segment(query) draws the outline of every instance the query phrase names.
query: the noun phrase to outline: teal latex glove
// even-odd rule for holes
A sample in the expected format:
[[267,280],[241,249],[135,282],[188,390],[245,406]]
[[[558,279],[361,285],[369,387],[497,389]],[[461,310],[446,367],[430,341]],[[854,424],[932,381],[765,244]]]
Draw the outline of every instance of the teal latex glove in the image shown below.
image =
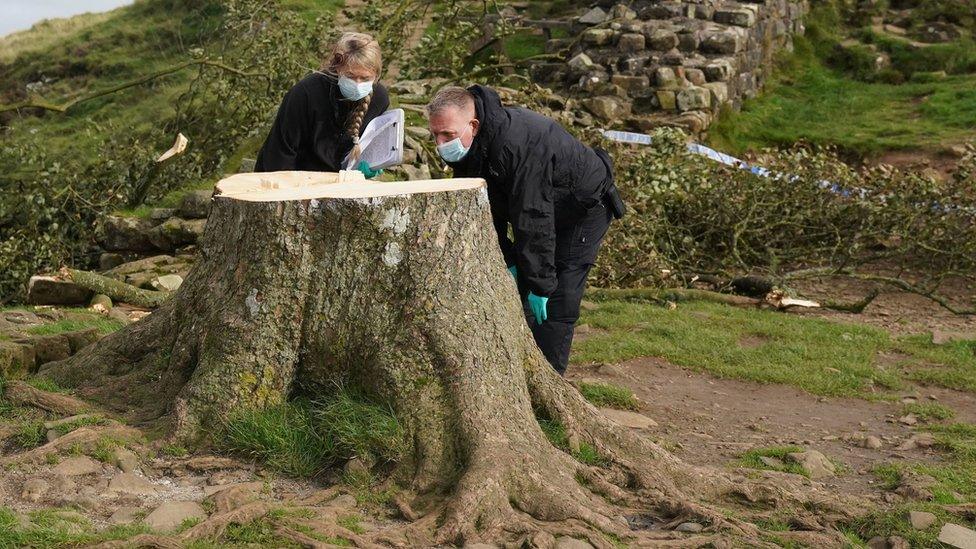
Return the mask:
[[546,308],[549,298],[536,295],[530,291],[527,298],[531,310],[535,317],[537,323],[542,324],[547,318],[547,312]]
[[508,267],[508,269],[513,278],[517,280],[517,267],[514,265]]
[[369,164],[365,161],[361,160],[357,166],[356,169],[362,172],[367,179],[371,179],[383,173],[383,169],[374,170],[370,168]]

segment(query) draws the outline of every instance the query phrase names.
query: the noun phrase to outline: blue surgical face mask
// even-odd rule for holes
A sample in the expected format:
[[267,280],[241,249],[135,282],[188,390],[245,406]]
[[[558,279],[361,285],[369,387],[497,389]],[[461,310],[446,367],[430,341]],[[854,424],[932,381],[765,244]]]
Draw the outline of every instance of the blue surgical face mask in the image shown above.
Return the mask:
[[[462,144],[461,138],[460,136],[446,143],[437,146],[437,150],[442,159],[449,163],[455,163],[460,161],[466,156],[470,149],[466,147]],[[470,129],[470,125],[466,127]],[[462,137],[464,134],[462,131]]]
[[357,82],[341,74],[338,79],[338,86],[341,94],[347,99],[353,101],[357,101],[362,99],[372,93],[373,85],[373,81]]

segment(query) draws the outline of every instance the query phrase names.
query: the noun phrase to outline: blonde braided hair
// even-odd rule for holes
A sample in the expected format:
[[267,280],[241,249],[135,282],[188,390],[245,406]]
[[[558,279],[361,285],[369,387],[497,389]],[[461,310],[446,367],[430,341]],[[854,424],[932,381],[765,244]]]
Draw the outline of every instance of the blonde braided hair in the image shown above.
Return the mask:
[[[336,77],[341,69],[356,68],[364,69],[378,76],[382,71],[382,57],[380,47],[377,41],[369,34],[353,32],[346,32],[338,40],[332,50],[331,54],[324,64],[321,70]],[[361,128],[372,97],[372,93],[359,101],[348,117],[345,130],[347,134],[353,141],[353,148],[350,154],[354,164],[358,163],[361,153],[359,141]]]

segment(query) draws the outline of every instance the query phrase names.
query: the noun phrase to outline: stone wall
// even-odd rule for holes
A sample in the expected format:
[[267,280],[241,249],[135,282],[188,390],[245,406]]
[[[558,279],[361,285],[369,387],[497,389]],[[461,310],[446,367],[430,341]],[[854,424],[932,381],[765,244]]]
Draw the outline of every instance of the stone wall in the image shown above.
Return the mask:
[[681,124],[696,134],[702,132],[723,107],[739,108],[743,99],[753,96],[761,89],[774,54],[781,49],[792,50],[793,35],[804,33],[803,16],[807,10],[806,1],[768,0],[745,2],[712,0],[660,1],[643,0],[626,3],[599,2],[574,21],[574,37],[548,40],[548,52],[568,51],[565,62],[535,64],[531,75],[539,83],[568,91],[581,98],[586,108],[605,123],[641,130],[664,124]]

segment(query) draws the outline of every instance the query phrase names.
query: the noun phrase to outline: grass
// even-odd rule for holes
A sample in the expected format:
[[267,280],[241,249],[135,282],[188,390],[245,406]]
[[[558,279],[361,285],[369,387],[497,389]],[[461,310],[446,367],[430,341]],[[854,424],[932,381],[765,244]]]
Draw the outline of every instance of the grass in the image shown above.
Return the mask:
[[[948,144],[959,143],[976,138],[976,53],[971,41],[923,48],[908,47],[898,41],[863,33],[863,38],[888,51],[898,72],[891,70],[875,76],[906,82],[896,85],[880,81],[867,81],[861,73],[873,70],[874,55],[865,49],[858,55],[856,50],[839,60],[835,45],[842,37],[836,33],[843,25],[827,4],[813,9],[809,18],[807,35],[795,38],[795,52],[778,59],[777,68],[760,97],[744,102],[741,112],[725,112],[709,130],[712,145],[726,152],[735,154],[771,146],[787,146],[799,141],[835,145],[844,150],[862,155],[876,155],[889,150],[924,150],[939,152]],[[933,71],[947,69],[949,76],[935,81],[921,71]]]
[[124,324],[120,321],[95,314],[85,315],[91,318],[78,318],[76,313],[76,318],[68,318],[56,321],[50,324],[45,324],[32,327],[27,330],[31,335],[53,335],[95,328],[102,334],[108,334],[120,329]]
[[149,528],[141,524],[114,526],[98,533],[88,519],[73,511],[56,509],[44,509],[27,513],[27,521],[22,521],[14,511],[6,507],[0,507],[0,548],[44,547],[86,546],[107,541],[127,539],[136,535],[149,532]]
[[[796,474],[804,476],[809,476],[809,472],[797,463],[789,461],[786,457],[789,453],[804,452],[803,448],[796,446],[774,446],[776,447],[756,448],[748,451],[742,454],[738,462],[739,466],[753,469],[772,470]],[[761,459],[763,457],[775,458],[784,462],[782,467],[766,465]]]
[[600,466],[604,466],[609,462],[606,458],[598,453],[594,447],[584,442],[580,442],[578,450],[571,450],[569,439],[564,426],[560,422],[541,418],[537,418],[540,426],[549,441],[557,448],[572,455],[576,460],[587,465]]
[[396,462],[407,449],[403,429],[389,408],[369,401],[357,393],[346,389],[340,389],[335,395],[313,401],[300,399],[262,409],[245,410],[232,417],[225,426],[221,444],[225,449],[261,459],[272,469],[298,477],[313,477],[328,467],[354,457],[360,457],[367,463]]
[[[614,363],[640,357],[660,357],[674,364],[720,377],[790,385],[817,395],[875,398],[887,397],[912,382],[920,381],[949,388],[976,392],[976,354],[971,351],[974,342],[963,341],[939,346],[924,337],[893,338],[882,329],[775,312],[739,309],[713,303],[685,302],[673,311],[653,304],[606,300],[592,310],[583,310],[580,321],[603,331],[578,343],[573,350],[572,361],[576,363]],[[892,365],[881,359],[881,354],[904,357]]]
[[635,411],[639,410],[639,403],[631,390],[625,387],[610,384],[600,383],[592,383],[580,382],[578,386],[579,391],[585,398],[596,406]]
[[943,405],[936,403],[914,403],[903,406],[903,414],[912,414],[924,420],[945,420],[954,417],[954,411]]

